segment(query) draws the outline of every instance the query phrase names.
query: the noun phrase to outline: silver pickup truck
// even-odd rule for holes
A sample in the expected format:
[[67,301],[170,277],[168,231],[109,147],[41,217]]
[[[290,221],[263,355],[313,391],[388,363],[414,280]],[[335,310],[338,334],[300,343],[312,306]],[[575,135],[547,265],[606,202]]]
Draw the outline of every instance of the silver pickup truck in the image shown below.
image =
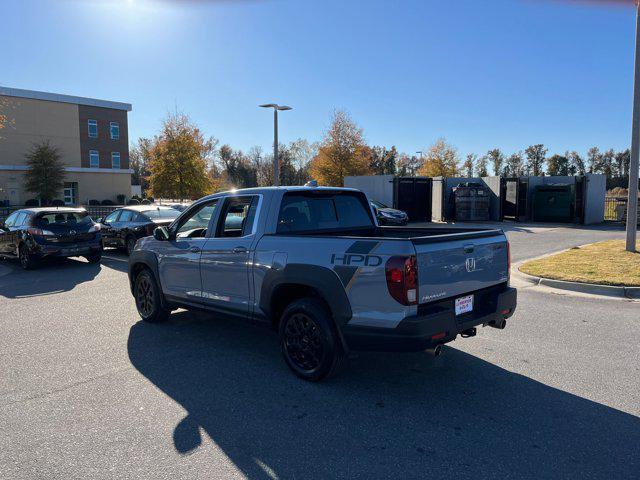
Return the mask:
[[516,290],[509,287],[510,254],[508,241],[500,229],[379,227],[365,194],[354,189],[318,187],[274,187],[239,190],[215,194],[196,201],[168,227],[158,227],[152,236],[139,240],[129,260],[129,280],[141,319],[152,322],[164,320],[176,308],[197,309],[267,321],[278,331],[284,360],[299,377],[317,381],[339,370],[351,350],[402,351],[430,350],[436,355],[444,344],[458,337],[474,337],[478,325],[503,328],[516,307]]

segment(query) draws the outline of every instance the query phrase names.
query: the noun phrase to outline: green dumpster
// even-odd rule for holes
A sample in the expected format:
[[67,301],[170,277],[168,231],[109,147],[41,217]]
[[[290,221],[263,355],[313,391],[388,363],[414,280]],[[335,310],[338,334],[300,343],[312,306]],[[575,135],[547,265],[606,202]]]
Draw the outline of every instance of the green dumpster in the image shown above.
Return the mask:
[[533,197],[533,220],[541,222],[573,222],[574,200],[574,189],[573,185],[540,185],[535,187]]

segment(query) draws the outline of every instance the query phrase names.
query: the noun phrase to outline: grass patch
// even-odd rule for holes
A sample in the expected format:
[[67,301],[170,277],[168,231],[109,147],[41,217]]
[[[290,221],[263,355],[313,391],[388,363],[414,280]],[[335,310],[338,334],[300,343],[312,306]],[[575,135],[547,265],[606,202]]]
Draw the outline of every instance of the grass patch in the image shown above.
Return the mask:
[[[625,251],[625,240],[611,240],[571,249],[564,252],[541,259],[527,262],[521,265],[520,271],[530,275],[552,279],[588,283],[621,286],[640,286],[640,252],[633,253]],[[640,251],[640,241],[637,247]]]

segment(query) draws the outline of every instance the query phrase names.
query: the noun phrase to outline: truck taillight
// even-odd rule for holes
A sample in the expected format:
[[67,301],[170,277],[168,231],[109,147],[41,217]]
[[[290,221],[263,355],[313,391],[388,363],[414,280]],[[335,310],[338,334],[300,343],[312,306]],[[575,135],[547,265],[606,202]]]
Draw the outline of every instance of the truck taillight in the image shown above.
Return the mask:
[[148,224],[146,227],[146,235],[148,236],[152,236],[156,226],[155,224]]
[[404,305],[413,305],[417,304],[418,293],[417,264],[415,256],[392,256],[387,261],[385,267],[387,286],[390,294],[395,300]]

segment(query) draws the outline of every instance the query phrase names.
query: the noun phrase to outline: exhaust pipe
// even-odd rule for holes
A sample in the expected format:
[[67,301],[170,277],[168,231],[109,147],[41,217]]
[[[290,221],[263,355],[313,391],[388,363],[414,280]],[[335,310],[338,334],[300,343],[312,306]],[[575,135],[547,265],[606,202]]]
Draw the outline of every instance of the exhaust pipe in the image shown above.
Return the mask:
[[429,348],[425,350],[425,353],[432,355],[434,357],[438,357],[441,353],[442,349],[442,345],[436,345],[435,347]]
[[497,320],[489,323],[489,326],[495,328],[503,330],[506,326],[506,319],[500,319],[502,320]]

